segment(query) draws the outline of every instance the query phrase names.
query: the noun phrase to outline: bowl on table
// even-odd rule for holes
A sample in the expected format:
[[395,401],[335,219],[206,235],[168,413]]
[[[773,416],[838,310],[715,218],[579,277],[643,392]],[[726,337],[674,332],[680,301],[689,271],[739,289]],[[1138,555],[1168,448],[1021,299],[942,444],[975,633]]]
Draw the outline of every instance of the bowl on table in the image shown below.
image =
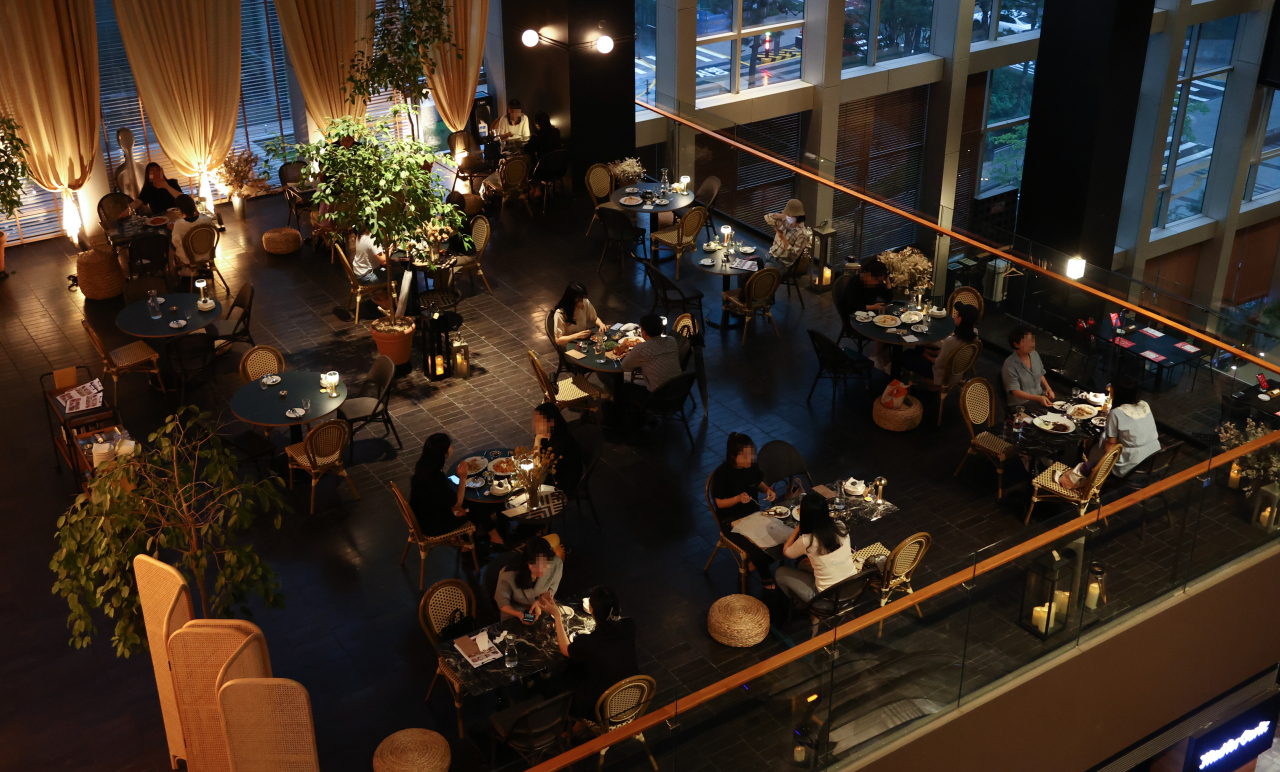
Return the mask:
[[847,495],[854,496],[860,496],[866,491],[866,484],[862,481],[855,478],[850,478],[844,482],[842,486],[843,490]]
[[941,318],[947,315],[946,309],[941,307],[933,307],[929,309],[929,315],[934,318]]
[[916,311],[906,311],[901,316],[901,321],[908,324],[912,324],[920,322],[924,319],[924,315]]

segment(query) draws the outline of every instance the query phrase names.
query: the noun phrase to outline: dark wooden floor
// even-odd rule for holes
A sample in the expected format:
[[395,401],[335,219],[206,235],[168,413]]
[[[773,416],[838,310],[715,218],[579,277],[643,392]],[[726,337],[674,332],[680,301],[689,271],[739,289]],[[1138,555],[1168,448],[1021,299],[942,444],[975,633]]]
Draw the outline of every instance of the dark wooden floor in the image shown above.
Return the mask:
[[[489,762],[484,730],[493,702],[475,699],[467,704],[468,741],[455,741],[452,704],[443,688],[423,702],[436,662],[416,621],[417,559],[396,565],[406,534],[385,482],[406,485],[424,438],[434,431],[450,432],[459,453],[529,441],[531,407],[541,400],[525,356],[530,347],[552,362],[542,320],[569,281],[583,281],[606,321],[634,320],[651,306],[651,294],[636,266],[607,262],[597,274],[601,235],[582,236],[591,213],[583,200],[554,202],[545,218],[512,210],[500,216],[485,264],[493,296],[462,282],[464,331],[479,371],[472,379],[429,384],[418,372],[396,381],[392,406],[404,449],[366,430],[356,437],[353,477],[361,499],[329,479],[321,483],[318,514],[308,515],[303,484],[280,531],[264,529],[254,539],[284,583],[285,609],[258,612],[276,675],[298,680],[310,690],[322,763],[327,770],[366,769],[378,741],[402,727],[435,728],[454,742],[455,769],[478,769]],[[662,705],[777,652],[808,632],[807,623],[780,631],[752,650],[728,649],[709,640],[704,620],[712,601],[736,590],[736,569],[723,553],[702,573],[718,534],[701,498],[707,474],[721,461],[729,431],[788,441],[800,448],[818,482],[849,475],[888,478],[887,496],[901,512],[854,531],[854,542],[893,545],[911,533],[927,530],[935,539],[915,586],[973,564],[974,551],[1023,537],[1027,491],[1017,485],[997,503],[993,468],[976,459],[957,478],[951,475],[969,440],[953,401],[940,429],[930,417],[910,434],[887,433],[870,422],[868,397],[856,386],[834,397],[825,383],[806,404],[815,362],[805,330],[839,331],[829,295],[805,294],[805,307],[782,295],[775,312],[780,338],[766,327],[706,339],[711,405],[696,414],[692,449],[678,426],[629,432],[612,429],[592,489],[604,527],[571,515],[564,538],[572,550],[561,592],[569,598],[598,583],[612,584],[639,625],[642,670],[656,678]],[[8,407],[0,488],[7,537],[0,543],[0,617],[8,624],[0,651],[0,770],[166,770],[168,758],[148,655],[116,660],[104,636],[85,652],[68,648],[64,604],[50,593],[54,522],[74,497],[68,474],[56,475],[36,378],[54,368],[95,361],[79,319],[86,316],[112,346],[129,342],[112,323],[122,301],[87,301],[66,286],[76,260],[65,239],[9,249],[10,278],[0,284],[0,399]],[[280,258],[261,250],[261,233],[285,223],[282,198],[251,200],[248,223],[229,221],[218,261],[233,290],[246,280],[257,287],[254,337],[282,349],[290,368],[339,369],[348,385],[357,386],[376,354],[366,327],[345,319],[346,281],[338,267],[307,250]],[[1045,646],[1008,622],[1022,574],[1014,569],[979,586],[986,594],[939,599],[924,616],[894,619],[878,642],[873,634],[848,643],[859,659],[903,668],[894,690],[908,683],[940,704],[954,699],[960,683],[947,667],[929,667],[927,679],[893,657],[912,655],[956,662],[964,654],[969,604],[985,603],[972,620],[990,619],[990,635],[972,636],[970,686],[976,687],[1033,659]],[[786,720],[721,703],[649,738],[667,769],[753,769],[778,765],[791,746]],[[1148,547],[1173,544],[1179,529],[1157,523],[1140,553],[1133,519],[1114,524],[1116,561],[1139,560],[1133,576],[1148,578],[1133,606],[1165,588]],[[175,405],[137,377],[122,380],[118,404],[133,436],[145,436]],[[1230,556],[1258,543],[1230,500],[1213,501],[1214,528],[1201,527],[1201,545],[1220,533],[1221,554]],[[238,384],[235,356],[220,361],[218,383],[190,398],[231,419],[225,400]],[[773,698],[807,688],[821,668],[798,665],[774,676],[767,691]],[[719,282],[685,263],[680,282],[706,291],[708,308],[718,306]],[[427,582],[455,575],[455,555],[438,549],[428,559]],[[992,352],[980,363],[979,373],[997,378],[999,357]],[[633,767],[640,757],[619,748],[609,763]],[[1046,505],[1036,516],[1041,528],[1063,511]],[[760,731],[745,739],[735,722]]]

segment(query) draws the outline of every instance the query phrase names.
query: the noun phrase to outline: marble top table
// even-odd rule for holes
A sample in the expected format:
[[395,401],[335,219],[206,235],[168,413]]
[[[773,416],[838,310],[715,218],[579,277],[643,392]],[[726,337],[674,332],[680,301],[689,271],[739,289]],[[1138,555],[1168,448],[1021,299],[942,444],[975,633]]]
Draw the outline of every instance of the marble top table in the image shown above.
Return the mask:
[[[504,654],[508,645],[515,645],[518,656],[518,665],[507,668],[504,656],[474,668],[457,649],[453,639],[441,641],[436,648],[440,663],[455,675],[463,693],[472,696],[479,696],[508,685],[514,680],[519,680],[553,668],[567,659],[560,653],[554,622],[546,611],[530,626],[517,619],[509,619],[469,633],[473,637],[482,630],[488,633],[491,642],[505,630],[509,632],[508,638],[497,646]],[[572,615],[564,621],[566,631],[571,637],[594,629],[594,621],[578,604],[568,605],[561,603],[562,617],[566,616],[564,609],[569,609]]]

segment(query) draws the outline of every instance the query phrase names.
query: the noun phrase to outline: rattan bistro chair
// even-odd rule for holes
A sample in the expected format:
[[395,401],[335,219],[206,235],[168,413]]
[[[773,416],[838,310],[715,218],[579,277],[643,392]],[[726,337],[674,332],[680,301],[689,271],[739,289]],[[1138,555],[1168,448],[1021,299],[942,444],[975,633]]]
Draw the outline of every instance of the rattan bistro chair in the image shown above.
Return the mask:
[[589,235],[592,227],[599,218],[599,209],[606,208],[623,211],[621,207],[613,202],[610,197],[614,189],[614,182],[612,174],[606,165],[598,163],[588,168],[585,177],[586,188],[592,200],[594,212],[592,220],[585,235]]
[[[180,271],[190,275],[191,289],[194,293],[194,282],[196,277],[206,273],[211,279],[215,276],[223,283],[226,295],[231,296],[229,286],[216,264],[216,251],[221,236],[212,223],[202,223],[188,231],[183,238],[183,248],[190,264]],[[216,284],[212,293],[216,295]]]
[[725,310],[732,314],[744,317],[742,342],[745,343],[746,334],[751,322],[757,316],[762,316],[768,320],[776,335],[780,338],[780,334],[772,318],[771,311],[775,294],[781,282],[781,273],[775,268],[764,268],[749,277],[745,285],[741,288],[729,290],[722,293],[722,298]]
[[245,353],[241,359],[239,367],[239,373],[243,384],[259,380],[267,375],[277,375],[285,370],[285,363],[280,352],[272,347],[265,346],[255,346]]
[[[372,298],[382,310],[389,310],[394,302],[387,294],[387,288],[385,284],[370,285],[362,284],[355,274],[350,262],[341,247],[335,243],[332,247],[338,256],[349,282],[350,290],[346,311],[354,313],[354,323],[359,324],[360,304],[367,297]],[[390,292],[395,293],[394,281]]]
[[508,158],[501,162],[498,171],[498,188],[487,188],[500,197],[500,212],[509,201],[518,200],[524,204],[528,212],[532,217],[532,210],[528,201],[529,175],[528,161],[522,155]]
[[292,489],[292,470],[297,469],[307,472],[311,477],[311,496],[310,513],[315,513],[315,489],[319,479],[329,472],[333,472],[345,479],[356,499],[360,498],[359,492],[345,470],[342,460],[343,451],[350,438],[350,426],[345,420],[331,419],[312,429],[302,442],[289,445],[286,449],[289,472],[289,484]]
[[573,373],[553,384],[536,353],[531,350],[528,353],[531,367],[537,379],[546,401],[553,402],[557,408],[598,414],[600,401],[608,397],[608,393],[590,383],[581,373]]
[[[965,383],[960,392],[960,407],[965,425],[971,436],[970,446],[953,474],[957,476],[970,455],[984,455],[992,461],[998,471],[998,500],[1003,494],[1003,474],[1005,461],[1015,455],[1015,447],[1004,439],[988,431],[994,425],[995,417],[994,393],[990,382],[981,377],[975,377]],[[974,427],[986,424],[987,429],[977,432]]]
[[656,257],[656,249],[667,248],[675,252],[676,268],[676,280],[679,280],[681,256],[687,252],[692,252],[697,248],[701,230],[707,218],[707,210],[701,207],[693,207],[676,225],[654,232],[651,236],[651,257]]
[[941,425],[943,412],[948,394],[955,389],[963,385],[963,377],[965,373],[974,369],[982,351],[982,345],[980,341],[976,340],[959,347],[952,351],[944,365],[945,379],[944,384],[934,384],[939,393],[939,404],[937,425]]
[[961,286],[955,288],[949,297],[947,303],[947,310],[949,314],[953,312],[956,302],[962,302],[975,306],[978,310],[978,319],[980,320],[984,314],[984,300],[981,291],[977,288],[965,286]]
[[[565,692],[546,700],[533,699],[490,715],[490,726],[499,741],[516,751],[532,766],[548,756],[567,750],[569,743],[569,730],[573,721],[570,713],[573,697],[573,692]],[[491,757],[490,769],[496,768]],[[496,752],[496,743],[492,748]]]
[[97,205],[97,212],[100,223],[105,231],[114,230],[118,225],[119,216],[132,204],[133,198],[123,192],[111,192],[101,198]]
[[[657,691],[655,679],[649,676],[637,675],[622,680],[610,687],[599,697],[595,706],[595,721],[586,721],[588,727],[598,736],[604,735],[641,717],[646,713]],[[654,770],[660,769],[644,738],[643,733],[637,733],[633,737],[641,743]],[[598,758],[598,770],[603,768],[605,755],[611,746],[606,746],[600,750]]]
[[1123,448],[1118,444],[1101,457],[1082,486],[1076,489],[1068,489],[1061,486],[1056,480],[1056,476],[1070,468],[1057,461],[1032,481],[1033,490],[1025,524],[1029,524],[1035,504],[1044,499],[1058,498],[1066,501],[1076,507],[1079,516],[1083,516],[1091,502],[1098,499],[1099,507],[1101,502],[1099,497],[1102,485],[1116,464]]
[[103,374],[111,376],[114,392],[118,397],[118,378],[120,374],[131,372],[145,372],[155,376],[157,383],[164,387],[158,365],[159,353],[144,341],[137,341],[115,349],[107,350],[102,341],[87,320],[82,320],[82,325],[89,337],[96,351],[103,361]]
[[704,574],[708,572],[715,557],[721,548],[725,548],[736,563],[740,574],[740,593],[746,594],[747,577],[752,565],[745,551],[726,538],[721,529],[714,498],[712,493],[714,476],[714,471],[708,477],[704,492],[706,504],[715,524],[718,535],[718,542],[704,567]]
[[400,560],[400,566],[404,564],[411,546],[416,544],[420,555],[419,591],[423,589],[425,574],[425,561],[432,548],[440,546],[452,547],[458,550],[459,563],[462,552],[469,551],[473,559],[473,565],[478,574],[479,570],[474,541],[475,526],[468,520],[460,518],[461,526],[446,533],[434,536],[426,536],[422,532],[416,515],[406,499],[393,480],[388,483],[409,531],[409,536]]
[[[419,605],[418,620],[433,649],[442,643],[440,633],[444,628],[469,616],[474,618],[476,611],[475,597],[471,589],[465,582],[455,579],[448,579],[436,583],[424,593]],[[464,739],[464,730],[461,713],[462,705],[462,694],[459,676],[452,671],[441,657],[425,698],[428,702],[438,679],[443,676],[450,690],[456,709],[459,739]]]
[[483,215],[478,215],[471,220],[471,238],[473,245],[472,254],[456,256],[456,260],[453,270],[455,275],[463,273],[468,273],[474,290],[474,277],[478,274],[484,283],[489,294],[493,294],[482,269],[481,262],[491,234],[491,225],[487,217]]
[[[870,579],[870,586],[880,594],[880,606],[885,605],[891,598],[894,592],[902,591],[909,595],[913,593],[911,583],[913,575],[931,544],[931,536],[925,532],[920,532],[909,537],[894,548],[887,559],[882,573]],[[924,618],[917,603],[914,607],[918,615]],[[883,619],[879,627],[879,635],[883,633]]]

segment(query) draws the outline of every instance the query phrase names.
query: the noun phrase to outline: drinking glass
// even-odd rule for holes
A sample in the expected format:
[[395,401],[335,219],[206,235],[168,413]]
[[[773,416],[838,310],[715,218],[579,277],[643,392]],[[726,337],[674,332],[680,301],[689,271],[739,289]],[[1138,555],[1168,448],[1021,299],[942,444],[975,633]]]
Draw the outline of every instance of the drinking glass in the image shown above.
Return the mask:
[[190,309],[186,309],[183,313],[184,319],[189,322],[193,315],[193,311]]
[[309,399],[303,398],[301,401],[301,405],[304,412],[309,411],[311,405]]
[[508,642],[505,650],[504,663],[506,668],[515,668],[518,664],[518,654],[516,650],[516,641],[513,639]]
[[150,318],[155,319],[160,319],[162,315],[159,304],[149,301],[148,305]]

